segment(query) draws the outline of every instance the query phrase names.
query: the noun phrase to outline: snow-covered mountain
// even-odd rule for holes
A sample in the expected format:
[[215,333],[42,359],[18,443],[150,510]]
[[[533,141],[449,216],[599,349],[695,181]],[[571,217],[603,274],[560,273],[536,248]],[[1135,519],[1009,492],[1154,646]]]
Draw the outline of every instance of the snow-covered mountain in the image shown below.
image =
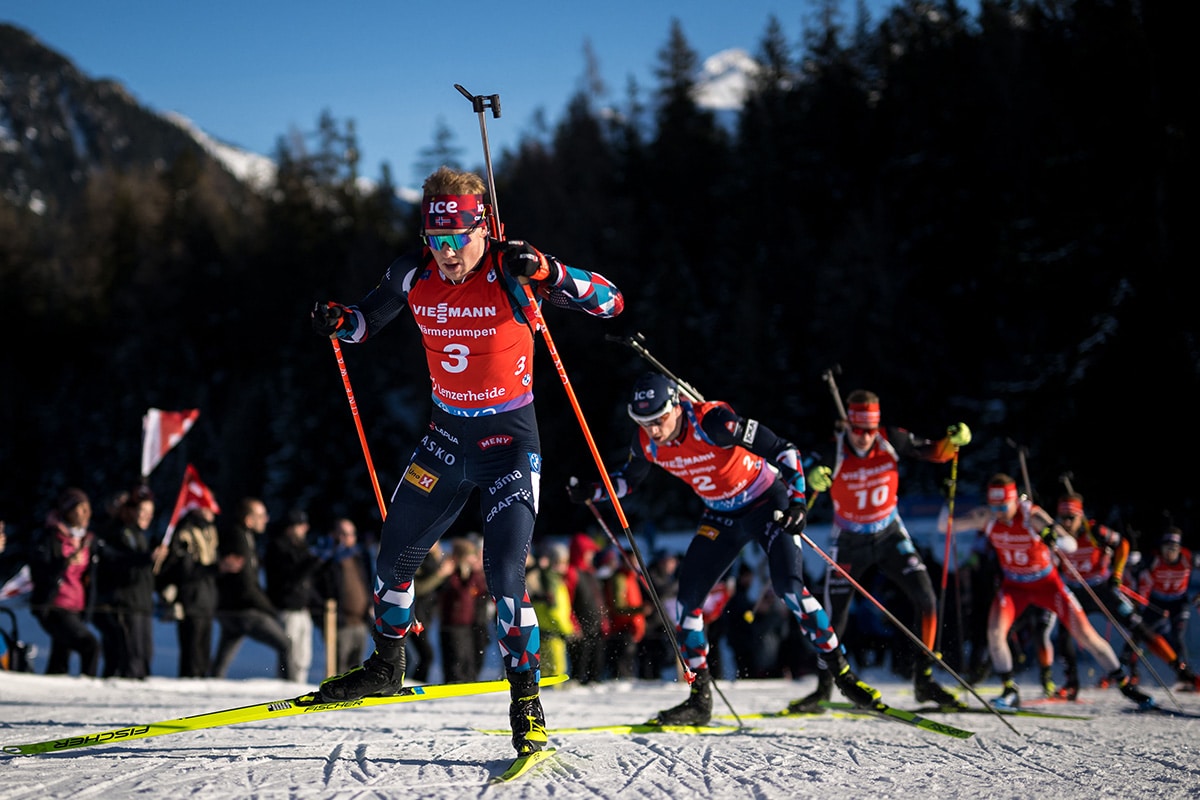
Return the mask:
[[271,158],[222,142],[205,132],[190,119],[175,112],[166,112],[162,116],[188,134],[208,153],[223,164],[235,177],[257,190],[262,191],[273,184],[277,170],[277,165]]
[[[246,190],[259,193],[273,184],[278,167],[271,157],[229,144],[177,112],[161,113],[141,105],[121,84],[110,80],[95,80],[79,71],[71,61],[17,27],[0,23],[0,142],[0,173],[8,178],[0,196],[10,204],[44,214],[49,209],[68,209],[78,202],[87,177],[102,165],[123,169],[172,163],[183,153],[198,148]],[[696,104],[713,112],[724,127],[733,125],[759,67],[747,51],[734,48],[717,53],[704,60],[696,78]],[[406,204],[419,202],[420,188],[398,188],[397,197]],[[360,178],[362,190],[371,191],[375,184],[370,178]]]
[[[753,79],[759,69],[757,62],[744,49],[732,48],[717,53],[704,60],[697,78],[695,99],[698,106],[713,111],[724,124],[732,125],[750,90]],[[222,162],[231,173],[253,187],[260,190],[272,184],[277,166],[270,158],[222,142],[205,132],[187,118],[175,113],[166,114],[167,119],[189,133],[206,151]],[[413,188],[397,188],[397,195],[403,202],[416,203],[420,198],[420,190]],[[374,184],[369,178],[359,178],[365,190],[370,190]]]
[[753,80],[759,70],[759,64],[744,50],[735,48],[719,52],[704,61],[697,82],[696,102],[700,107],[715,111],[737,111],[741,109],[751,88]]

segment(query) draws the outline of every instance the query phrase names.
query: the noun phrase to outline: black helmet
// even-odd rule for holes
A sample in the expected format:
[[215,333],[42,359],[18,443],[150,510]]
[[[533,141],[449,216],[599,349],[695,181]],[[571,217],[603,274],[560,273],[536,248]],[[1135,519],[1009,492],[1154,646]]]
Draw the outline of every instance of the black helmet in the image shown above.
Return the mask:
[[679,403],[679,392],[676,383],[660,373],[650,372],[642,375],[634,385],[631,402],[628,406],[628,415],[639,424],[651,424]]

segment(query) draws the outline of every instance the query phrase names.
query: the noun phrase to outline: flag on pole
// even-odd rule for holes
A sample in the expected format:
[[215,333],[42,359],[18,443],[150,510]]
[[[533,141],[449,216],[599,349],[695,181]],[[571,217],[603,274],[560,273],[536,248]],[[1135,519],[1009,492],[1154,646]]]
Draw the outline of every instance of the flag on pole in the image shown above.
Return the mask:
[[166,545],[170,542],[178,522],[190,511],[197,508],[208,508],[215,514],[220,514],[220,508],[211,490],[203,483],[194,467],[189,463],[186,468],[184,477],[171,518],[161,543]]
[[143,427],[144,433],[142,455],[141,474],[143,478],[147,477],[168,452],[176,445],[191,428],[200,413],[198,409],[188,409],[180,411],[165,411],[151,407],[143,418]]
[[32,591],[33,585],[30,567],[27,565],[23,565],[16,575],[15,575],[0,588],[0,600],[7,600]]

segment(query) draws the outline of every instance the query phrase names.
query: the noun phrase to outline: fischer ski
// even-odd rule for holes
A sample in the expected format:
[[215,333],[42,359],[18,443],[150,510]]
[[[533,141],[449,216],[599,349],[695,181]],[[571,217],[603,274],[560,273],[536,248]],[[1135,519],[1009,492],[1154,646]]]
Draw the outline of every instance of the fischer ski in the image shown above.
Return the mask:
[[[701,735],[730,733],[752,729],[742,727],[719,725],[663,725],[647,723],[628,724],[602,725],[586,727],[549,728],[545,731],[549,735],[559,735],[601,733],[624,734],[659,733],[701,734]],[[479,732],[487,734],[506,735],[511,731],[499,729],[475,729]]]
[[1165,706],[1155,704],[1147,707],[1127,708],[1123,709],[1124,713],[1143,714],[1156,713],[1165,716],[1189,719],[1200,719],[1200,713],[1191,711],[1165,707]]
[[[849,710],[834,710],[830,709],[808,712],[797,712],[785,709],[775,711],[748,713],[743,713],[738,716],[742,719],[759,720],[765,719],[806,718],[862,719],[874,716],[865,710],[856,708]],[[714,715],[713,719],[723,720],[727,721],[736,719],[731,715]]]
[[[342,702],[320,703],[314,693],[146,724],[136,724],[112,730],[66,737],[39,742],[3,746],[0,750],[7,755],[34,755],[198,730],[304,714],[374,707],[392,704],[507,691],[510,686],[507,680],[449,684],[434,684],[402,688],[397,694]],[[562,675],[543,678],[540,685],[545,686],[561,683],[569,678]]]
[[525,774],[542,762],[553,756],[556,751],[553,747],[522,756],[518,756],[503,773],[491,779],[488,783],[493,785],[509,782]]
[[1059,713],[1022,708],[1011,709],[994,707],[990,710],[982,707],[952,708],[937,706],[927,706],[913,709],[912,713],[921,714],[943,713],[948,714],[992,714],[993,711],[1006,716],[1077,720],[1091,720],[1094,716]]
[[882,703],[877,703],[873,708],[860,708],[848,702],[824,701],[820,704],[826,708],[834,709],[843,711],[848,710],[861,711],[880,718],[891,720],[933,732],[961,739],[966,739],[974,736],[975,732],[925,718],[915,713],[892,707]]

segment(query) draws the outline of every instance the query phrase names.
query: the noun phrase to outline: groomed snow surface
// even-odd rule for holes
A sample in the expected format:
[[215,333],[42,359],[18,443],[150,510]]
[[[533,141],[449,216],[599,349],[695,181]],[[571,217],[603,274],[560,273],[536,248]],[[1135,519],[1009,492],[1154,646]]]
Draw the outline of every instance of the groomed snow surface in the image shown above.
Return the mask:
[[[576,733],[550,736],[559,754],[513,784],[487,786],[513,756],[508,736],[481,731],[508,728],[506,693],[290,717],[37,756],[0,757],[2,796],[8,800],[99,797],[276,798],[646,798],[671,797],[806,798],[1089,798],[1194,798],[1200,795],[1200,720],[1138,712],[1114,689],[1087,688],[1076,704],[1057,704],[1042,709],[1094,716],[1091,720],[1000,719],[990,714],[937,715],[933,718],[978,732],[972,739],[961,740],[862,715],[743,720],[748,730],[717,735]],[[299,694],[305,686],[271,679],[194,680],[154,677],[144,681],[0,673],[0,747],[157,721]],[[682,684],[634,681],[585,686],[570,683],[543,691],[549,728],[638,723],[685,696]],[[812,689],[815,678],[719,682],[724,697],[740,715],[775,710]],[[887,672],[863,673],[896,707],[914,707],[911,686]],[[1185,708],[1200,716],[1200,695],[1173,693]],[[1158,685],[1147,689],[1163,705],[1173,705]],[[985,698],[999,692],[994,679],[978,689]],[[714,713],[729,714],[728,705],[717,695]],[[1027,676],[1025,695],[1036,694]]]

